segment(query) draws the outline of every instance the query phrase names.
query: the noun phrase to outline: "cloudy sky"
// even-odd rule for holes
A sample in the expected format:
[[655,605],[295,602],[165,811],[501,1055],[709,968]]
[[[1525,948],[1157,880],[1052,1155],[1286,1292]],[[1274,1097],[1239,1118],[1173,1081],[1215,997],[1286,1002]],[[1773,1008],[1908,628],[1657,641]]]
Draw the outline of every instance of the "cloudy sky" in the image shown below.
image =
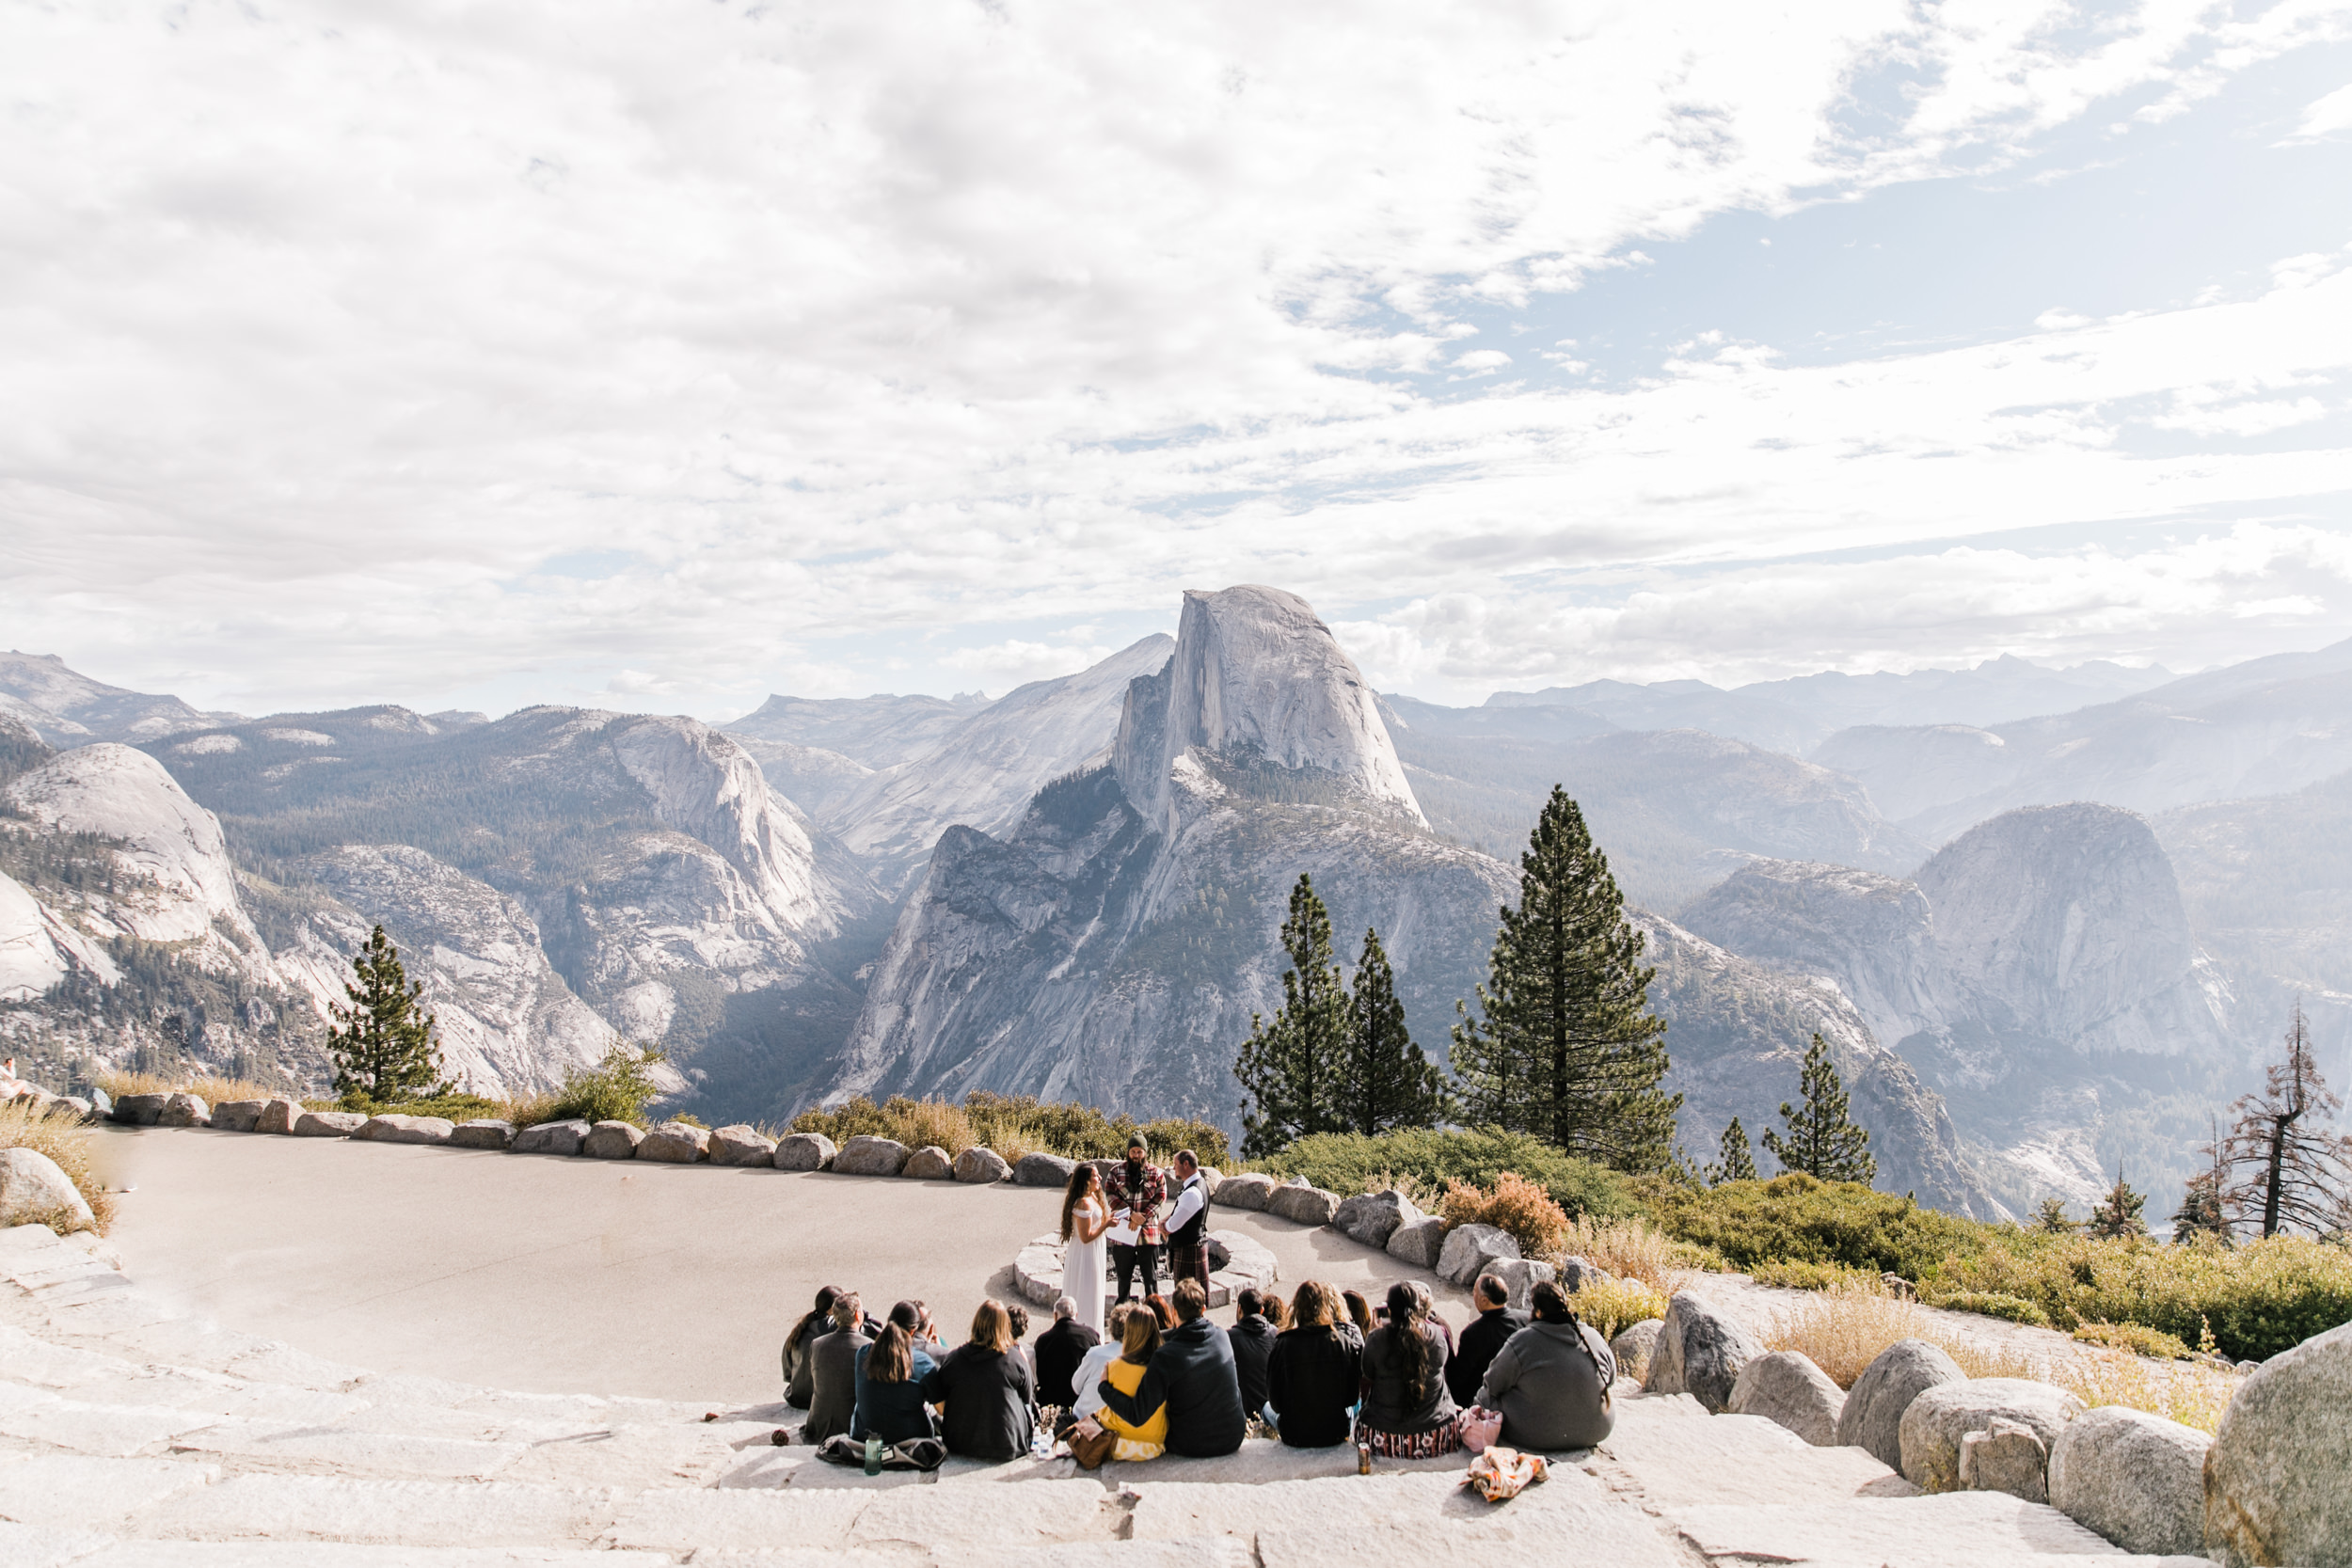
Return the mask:
[[1180,590],[1262,580],[1312,600],[1379,685],[1442,701],[1596,677],[1740,679],[2026,657],[2203,665],[2352,632],[2352,0],[1734,4],[1194,4],[1172,8],[933,0],[841,4],[0,0],[0,641],[126,685],[251,711],[388,700],[503,709],[538,699],[731,715],[773,691],[1002,690],[1172,626]]

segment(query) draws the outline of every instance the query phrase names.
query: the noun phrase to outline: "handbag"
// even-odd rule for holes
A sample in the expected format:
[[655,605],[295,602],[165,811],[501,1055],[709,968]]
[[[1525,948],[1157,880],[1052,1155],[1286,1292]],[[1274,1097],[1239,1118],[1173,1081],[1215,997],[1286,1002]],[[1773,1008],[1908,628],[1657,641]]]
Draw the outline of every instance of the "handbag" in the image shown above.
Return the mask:
[[[938,1469],[947,1455],[946,1444],[936,1437],[911,1438],[884,1449],[881,1463],[883,1470],[931,1472]],[[817,1457],[823,1462],[845,1466],[863,1468],[865,1462],[865,1444],[845,1434],[837,1434],[818,1447]]]
[[1474,1454],[1482,1453],[1500,1440],[1503,1418],[1501,1412],[1473,1405],[1463,1417],[1461,1428],[1462,1446]]

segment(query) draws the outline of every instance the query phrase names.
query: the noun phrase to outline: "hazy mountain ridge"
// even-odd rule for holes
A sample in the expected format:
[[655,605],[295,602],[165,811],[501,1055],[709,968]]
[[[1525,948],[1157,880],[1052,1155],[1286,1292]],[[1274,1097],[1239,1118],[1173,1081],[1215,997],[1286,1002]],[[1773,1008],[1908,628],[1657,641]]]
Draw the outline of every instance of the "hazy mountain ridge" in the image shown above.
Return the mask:
[[89,679],[68,668],[57,656],[33,656],[11,650],[0,656],[0,709],[26,722],[51,745],[63,748],[107,740],[139,742],[174,733],[242,721],[243,715],[201,712],[175,696],[140,693]]

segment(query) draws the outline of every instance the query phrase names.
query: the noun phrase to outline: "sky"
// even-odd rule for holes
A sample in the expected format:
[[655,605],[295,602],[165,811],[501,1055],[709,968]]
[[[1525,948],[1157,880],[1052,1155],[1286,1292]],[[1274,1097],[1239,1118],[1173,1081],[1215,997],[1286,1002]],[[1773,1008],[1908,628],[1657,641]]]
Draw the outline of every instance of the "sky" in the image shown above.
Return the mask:
[[117,684],[252,713],[388,701],[503,711],[539,700],[733,717],[770,694],[988,690],[1073,671],[1175,621],[1182,590],[1263,581],[1305,595],[1378,687],[1447,703],[1595,678],[1745,681],[1805,673],[2106,657],[2186,670],[2352,633],[2352,0],[1734,4],[1203,4],[1158,8],[961,0],[858,3],[0,3],[0,641]]

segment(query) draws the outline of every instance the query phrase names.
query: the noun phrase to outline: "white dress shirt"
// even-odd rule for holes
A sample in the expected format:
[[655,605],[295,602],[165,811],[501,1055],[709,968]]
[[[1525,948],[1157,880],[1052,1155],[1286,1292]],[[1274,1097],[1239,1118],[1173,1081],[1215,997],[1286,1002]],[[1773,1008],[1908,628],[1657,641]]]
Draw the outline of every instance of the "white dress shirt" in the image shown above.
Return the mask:
[[1074,1418],[1083,1418],[1105,1408],[1099,1391],[1099,1386],[1105,1376],[1107,1368],[1124,1350],[1119,1339],[1108,1339],[1086,1352],[1073,1381],[1075,1400],[1070,1414]]
[[1184,1185],[1166,1223],[1165,1228],[1171,1236],[1203,1210],[1206,1202],[1205,1181],[1197,1172]]

